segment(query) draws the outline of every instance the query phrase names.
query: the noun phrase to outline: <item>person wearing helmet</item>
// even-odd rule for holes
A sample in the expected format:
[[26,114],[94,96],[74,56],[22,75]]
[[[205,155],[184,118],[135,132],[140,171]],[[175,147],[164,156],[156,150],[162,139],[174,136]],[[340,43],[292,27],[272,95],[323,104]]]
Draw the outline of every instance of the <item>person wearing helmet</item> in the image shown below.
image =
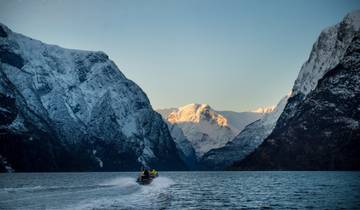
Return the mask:
[[143,179],[149,179],[150,177],[150,173],[148,169],[145,169],[143,173]]

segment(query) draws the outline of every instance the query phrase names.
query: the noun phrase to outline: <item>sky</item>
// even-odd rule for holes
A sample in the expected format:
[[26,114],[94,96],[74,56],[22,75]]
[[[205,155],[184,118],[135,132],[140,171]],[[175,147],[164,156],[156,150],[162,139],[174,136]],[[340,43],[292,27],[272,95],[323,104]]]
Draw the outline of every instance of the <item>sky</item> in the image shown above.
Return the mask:
[[80,0],[75,1],[71,0],[0,0],[0,21],[14,31],[48,43],[68,48],[99,51],[107,53],[125,75],[139,85],[146,93],[154,109],[180,106],[191,103],[206,103],[218,110],[249,111],[261,106],[274,105],[290,91],[302,65],[307,59],[313,44],[322,30],[339,22],[349,12],[360,8],[360,1],[354,0],[198,0]]

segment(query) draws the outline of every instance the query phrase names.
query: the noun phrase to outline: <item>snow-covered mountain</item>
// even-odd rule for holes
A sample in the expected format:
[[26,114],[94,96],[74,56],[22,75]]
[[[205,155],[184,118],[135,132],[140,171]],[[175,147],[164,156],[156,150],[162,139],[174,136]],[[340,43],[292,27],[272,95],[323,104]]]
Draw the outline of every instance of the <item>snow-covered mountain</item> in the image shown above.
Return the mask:
[[273,112],[276,107],[277,106],[271,106],[267,107],[260,107],[253,111],[253,112],[258,113],[264,114],[267,113]]
[[136,84],[125,77],[104,52],[95,52],[65,49],[54,45],[49,45],[13,32],[0,23],[0,128],[1,132],[0,151],[2,162],[6,159],[7,167],[11,167],[17,171],[50,171],[73,170],[137,170],[142,164],[165,169],[183,169],[184,165],[180,159],[174,142],[166,125],[159,114],[153,110],[146,95]]
[[267,169],[290,170],[360,170],[360,164],[359,154],[360,150],[360,100],[360,30],[360,11],[355,11],[346,16],[340,23],[326,29],[322,32],[314,45],[308,60],[302,67],[293,88],[293,92],[273,131],[263,143],[249,156],[234,165],[234,169]]
[[259,119],[264,116],[265,113],[261,112],[257,112],[249,111],[244,112],[226,111],[216,111],[225,118],[227,119],[228,124],[237,129],[237,133],[241,132],[247,125]]
[[260,119],[246,126],[232,141],[228,142],[225,146],[215,149],[209,151],[201,158],[200,163],[204,169],[223,169],[228,166],[229,166],[234,162],[240,160],[244,158],[256,149],[271,132],[274,128],[277,120],[282,112],[285,106],[289,96],[288,95],[281,99],[277,106],[270,112],[265,113]]
[[[232,143],[236,149],[232,149],[231,145],[212,151],[204,155],[202,162],[209,167],[221,168],[235,160],[234,156],[238,156],[238,160],[240,161],[248,155],[248,151],[252,151],[264,141],[273,131],[275,126],[280,127],[281,124],[286,125],[287,121],[293,116],[297,109],[297,107],[316,86],[319,79],[321,79],[328,71],[336,66],[343,57],[354,36],[359,30],[360,23],[359,12],[357,11],[346,16],[343,21],[336,25],[325,29],[320,35],[318,39],[313,46],[310,56],[307,62],[303,65],[297,78],[290,96],[280,102],[278,106],[281,105],[277,112],[272,113],[275,117],[271,120],[266,125],[262,125],[264,122],[260,120],[246,127],[235,139]],[[246,151],[243,155],[239,150]]]
[[[182,131],[183,135],[187,138],[195,150],[197,157],[201,157],[203,154],[211,149],[223,146],[230,141],[248,124],[260,118],[263,114],[250,112],[240,113],[228,111],[216,111],[206,104],[190,104],[183,107],[157,110],[168,122],[171,131],[173,127],[179,127]],[[176,139],[176,133],[171,132],[174,139]]]
[[316,86],[318,82],[328,71],[332,69],[339,64],[340,60],[342,59],[356,32],[359,31],[360,25],[360,18],[359,11],[355,11],[350,13],[339,23],[333,26],[327,28],[323,30],[317,40],[314,44],[309,58],[303,65],[296,80],[293,88],[293,92],[292,96],[296,95],[300,93],[306,95],[310,93]]
[[333,26],[327,28],[322,31],[313,46],[308,60],[304,63],[295,82],[292,90],[292,94],[281,118],[285,122],[285,118],[292,117],[297,105],[306,98],[306,97],[316,86],[319,80],[331,69],[338,65],[340,61],[343,57],[354,36],[354,34],[358,32],[360,27],[360,19],[359,11],[350,13],[339,23]]

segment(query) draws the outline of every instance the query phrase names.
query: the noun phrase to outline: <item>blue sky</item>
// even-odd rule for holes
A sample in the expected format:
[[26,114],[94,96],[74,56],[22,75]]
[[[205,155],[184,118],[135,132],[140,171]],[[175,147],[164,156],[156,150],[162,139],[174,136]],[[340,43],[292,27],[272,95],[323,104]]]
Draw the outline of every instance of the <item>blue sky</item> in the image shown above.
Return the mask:
[[206,103],[219,110],[229,110],[240,111],[256,109],[256,107],[275,104],[290,91],[302,64],[306,61],[313,44],[322,29],[338,22],[349,12],[360,8],[360,1],[342,0],[298,0],[294,1],[276,0],[235,0],[177,0],[152,0],[84,1],[61,0],[45,1],[20,0],[8,1],[0,0],[0,21],[15,31],[39,40],[69,48],[102,51],[106,52],[126,76],[136,82],[147,94],[154,108],[176,107],[190,103]]

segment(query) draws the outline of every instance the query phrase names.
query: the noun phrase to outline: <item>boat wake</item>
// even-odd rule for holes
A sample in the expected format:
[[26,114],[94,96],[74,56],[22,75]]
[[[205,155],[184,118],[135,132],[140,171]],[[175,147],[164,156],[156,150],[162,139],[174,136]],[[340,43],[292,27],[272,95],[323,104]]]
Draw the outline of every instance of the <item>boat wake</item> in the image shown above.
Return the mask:
[[168,178],[164,177],[159,177],[155,179],[151,184],[145,186],[137,184],[135,179],[128,177],[121,177],[112,179],[100,184],[100,186],[109,186],[114,187],[111,191],[105,190],[101,195],[93,196],[89,199],[84,200],[75,205],[67,206],[77,210],[86,209],[137,209],[142,208],[149,209],[163,209],[167,207],[171,204],[171,198],[170,194],[167,190],[170,186],[174,184],[174,181]]
[[116,178],[113,178],[105,181],[99,184],[99,186],[112,186],[125,187],[129,186],[134,185],[136,184],[135,179],[130,177],[120,177]]
[[144,186],[137,183],[134,177],[122,177],[109,178],[104,180],[93,179],[92,181],[84,181],[80,179],[77,182],[70,178],[69,181],[64,181],[62,186],[60,182],[49,182],[44,185],[37,183],[32,186],[19,184],[11,187],[0,188],[0,209],[14,208],[14,209],[27,207],[31,209],[124,209],[155,208],[153,209],[165,208],[170,204],[171,198],[167,190],[174,183],[171,179],[164,177],[159,177],[153,180],[151,184]]

